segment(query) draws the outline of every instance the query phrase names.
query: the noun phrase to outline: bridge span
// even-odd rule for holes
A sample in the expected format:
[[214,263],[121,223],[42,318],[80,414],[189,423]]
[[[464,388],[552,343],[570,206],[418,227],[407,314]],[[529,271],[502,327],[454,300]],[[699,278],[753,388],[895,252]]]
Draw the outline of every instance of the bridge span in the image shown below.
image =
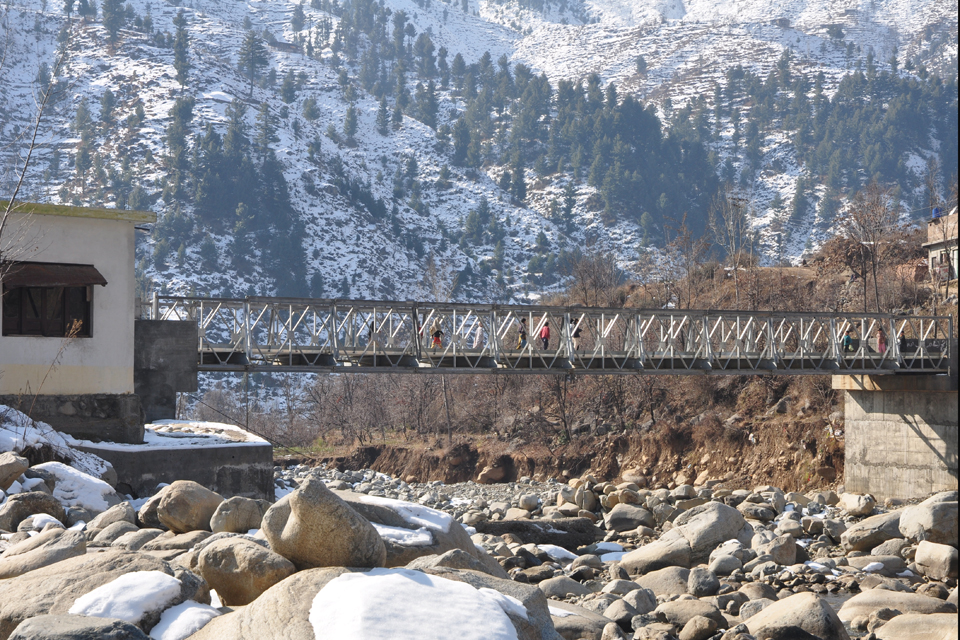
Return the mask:
[[[899,316],[880,314],[802,313],[661,309],[562,307],[554,306],[250,297],[240,299],[155,296],[140,308],[141,319],[196,323],[198,370],[213,372],[438,373],[713,375],[878,375],[950,373],[953,327],[951,316]],[[527,341],[520,341],[521,320],[526,324]],[[548,326],[550,339],[545,344],[538,336]]]

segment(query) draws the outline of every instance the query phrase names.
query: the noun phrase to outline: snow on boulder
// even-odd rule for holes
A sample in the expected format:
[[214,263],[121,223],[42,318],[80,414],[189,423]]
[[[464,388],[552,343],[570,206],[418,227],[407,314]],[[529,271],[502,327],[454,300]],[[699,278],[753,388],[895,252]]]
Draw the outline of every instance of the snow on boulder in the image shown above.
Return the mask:
[[114,489],[106,482],[75,468],[59,462],[49,462],[34,466],[34,468],[48,472],[56,477],[56,486],[52,495],[68,507],[78,507],[94,512],[104,512],[111,506],[106,497],[115,494]]
[[181,595],[181,581],[161,571],[137,571],[123,575],[108,583],[99,587],[76,599],[69,610],[70,614],[119,619],[136,624],[147,614],[162,610]]
[[189,600],[169,608],[162,613],[159,621],[150,632],[150,638],[157,640],[182,640],[197,632],[211,620],[222,614],[216,608]]
[[385,566],[390,567],[404,567],[417,558],[429,555],[439,555],[453,549],[463,549],[482,563],[488,573],[501,578],[508,577],[501,566],[482,549],[477,549],[463,527],[448,514],[419,504],[347,491],[336,490],[332,492],[342,499],[359,514],[372,523],[382,538],[386,551]]
[[374,569],[365,573],[346,573],[332,580],[320,590],[314,598],[309,617],[318,640],[424,640],[517,640],[517,632],[507,613],[526,613],[519,601],[499,593],[495,596],[464,583],[405,569]]
[[415,527],[428,529],[433,531],[445,533],[449,531],[453,520],[452,516],[444,512],[410,502],[361,494],[358,499],[364,503],[387,507],[403,518],[406,523]]

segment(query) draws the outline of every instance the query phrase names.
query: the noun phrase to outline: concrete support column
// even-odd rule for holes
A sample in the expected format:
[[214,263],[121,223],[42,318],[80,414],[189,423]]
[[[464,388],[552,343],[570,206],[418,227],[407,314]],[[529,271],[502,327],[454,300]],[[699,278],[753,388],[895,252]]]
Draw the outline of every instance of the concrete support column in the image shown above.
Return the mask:
[[930,493],[958,489],[958,409],[957,378],[949,376],[833,376],[833,388],[844,392],[845,427],[845,490],[858,493],[869,493],[881,500],[888,498],[903,499],[924,496]]

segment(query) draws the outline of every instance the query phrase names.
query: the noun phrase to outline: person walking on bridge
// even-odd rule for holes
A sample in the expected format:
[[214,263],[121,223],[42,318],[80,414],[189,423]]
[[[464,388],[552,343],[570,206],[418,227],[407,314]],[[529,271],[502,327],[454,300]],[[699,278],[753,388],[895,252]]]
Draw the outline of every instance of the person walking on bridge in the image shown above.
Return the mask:
[[549,350],[550,332],[549,322],[546,322],[540,332],[539,336],[541,340],[543,350]]
[[519,323],[518,332],[518,344],[517,349],[521,350],[525,348],[527,344],[527,337],[528,333],[527,328],[527,318],[521,318]]
[[847,329],[844,334],[842,342],[842,351],[845,353],[852,353],[856,351],[853,340],[852,335],[852,329]]
[[877,349],[880,354],[885,354],[887,347],[887,336],[883,329],[884,328],[878,328],[877,335]]
[[431,347],[435,349],[442,346],[443,331],[441,329],[437,319],[434,319],[430,327],[429,331],[432,341]]

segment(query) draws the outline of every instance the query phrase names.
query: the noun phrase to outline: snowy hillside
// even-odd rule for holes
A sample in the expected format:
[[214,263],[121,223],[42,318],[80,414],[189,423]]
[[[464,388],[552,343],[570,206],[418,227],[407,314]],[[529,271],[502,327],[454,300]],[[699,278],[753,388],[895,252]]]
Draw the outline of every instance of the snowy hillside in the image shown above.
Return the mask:
[[[586,245],[616,252],[625,269],[633,265],[651,228],[640,224],[640,212],[603,210],[598,183],[509,158],[506,123],[521,120],[510,108],[499,114],[476,166],[457,166],[450,134],[472,108],[462,91],[436,85],[435,127],[411,117],[413,106],[398,111],[399,94],[388,92],[393,124],[384,128],[381,101],[365,88],[364,72],[396,85],[394,63],[364,66],[369,39],[351,44],[351,8],[327,2],[195,0],[184,5],[148,0],[129,0],[114,45],[100,14],[67,18],[63,2],[16,0],[0,8],[5,56],[0,71],[0,196],[10,194],[30,134],[38,85],[64,48],[68,53],[55,81],[60,90],[44,116],[23,200],[148,207],[162,216],[156,232],[141,236],[138,253],[144,286],[180,294],[277,294],[276,264],[284,252],[269,236],[286,235],[294,274],[285,293],[331,297],[451,297],[503,301],[530,298],[558,283],[563,254]],[[792,74],[823,75],[823,95],[832,96],[841,78],[861,66],[870,52],[882,67],[895,54],[910,67],[957,79],[957,7],[935,0],[739,2],[704,0],[516,2],[416,0],[383,0],[392,17],[405,11],[408,26],[399,43],[410,51],[428,34],[434,56],[444,48],[448,66],[459,53],[469,66],[485,55],[544,74],[551,84],[598,74],[603,84],[614,82],[621,98],[629,94],[655,105],[665,124],[674,113],[705,95],[708,109],[716,87],[736,64],[762,78],[773,71],[786,50],[792,53]],[[796,261],[831,232],[831,217],[821,210],[828,188],[811,179],[790,133],[765,132],[748,180],[733,136],[740,135],[726,115],[717,116],[715,137],[705,144],[718,176],[729,158],[730,176],[750,198],[765,253]],[[280,163],[295,221],[285,226],[269,223],[271,212],[249,212],[266,220],[241,239],[233,220],[204,222],[196,204],[200,180],[184,177],[184,195],[171,183],[170,130],[178,97],[195,100],[185,124],[183,163],[199,177],[201,138],[213,130],[221,138],[240,105],[255,161],[267,163],[267,146]],[[252,32],[267,42],[265,66],[254,80],[239,71],[240,53]],[[905,181],[918,189],[937,140],[904,153]],[[175,66],[175,19],[183,11],[190,69],[182,87]],[[493,221],[467,242],[464,228],[485,197]],[[812,204],[793,217],[781,203],[791,202],[804,175]],[[570,219],[561,222],[555,213],[565,191],[576,180]],[[525,195],[504,189],[504,172],[525,175]],[[437,76],[405,69],[409,92]],[[264,117],[271,121],[269,141],[254,143]],[[662,235],[667,224],[658,218],[653,225]],[[902,194],[908,206],[920,195]],[[540,276],[545,264],[559,272]],[[77,123],[86,109],[91,123]]]

